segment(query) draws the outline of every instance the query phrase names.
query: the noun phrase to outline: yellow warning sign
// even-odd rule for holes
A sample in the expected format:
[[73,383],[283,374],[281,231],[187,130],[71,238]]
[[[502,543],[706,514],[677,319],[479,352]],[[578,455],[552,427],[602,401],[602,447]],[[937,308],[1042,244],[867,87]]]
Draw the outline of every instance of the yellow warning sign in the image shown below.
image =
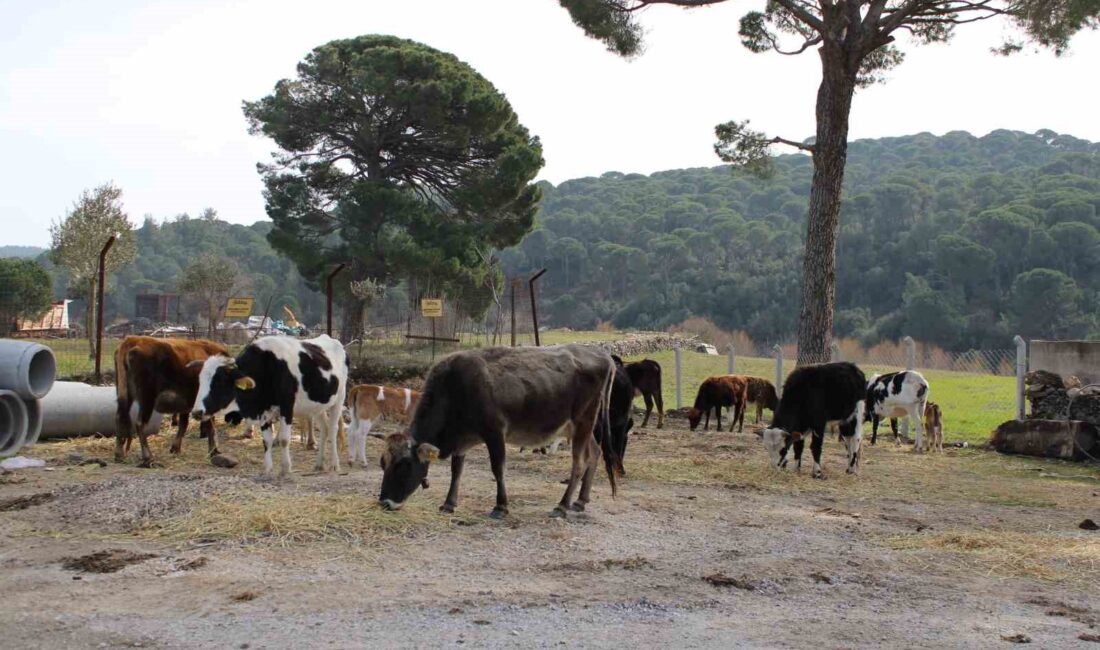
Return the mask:
[[443,316],[443,299],[422,299],[421,302],[422,316],[426,318],[439,318]]
[[225,318],[246,318],[251,316],[253,307],[253,298],[230,298],[225,309]]

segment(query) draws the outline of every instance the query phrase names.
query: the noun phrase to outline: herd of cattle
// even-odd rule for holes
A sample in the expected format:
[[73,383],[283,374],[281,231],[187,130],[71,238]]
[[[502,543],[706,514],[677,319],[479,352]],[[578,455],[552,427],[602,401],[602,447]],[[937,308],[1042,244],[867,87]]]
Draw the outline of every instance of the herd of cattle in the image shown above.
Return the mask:
[[[178,430],[169,451],[179,453],[189,418],[198,419],[212,459],[220,456],[212,419],[259,427],[263,439],[265,476],[273,474],[273,454],[280,453],[280,478],[291,471],[290,443],[292,422],[303,424],[311,445],[316,431],[316,469],[339,471],[338,437],[347,424],[347,461],[366,467],[366,440],[371,435],[386,441],[380,461],[383,473],[379,502],[386,509],[397,510],[419,486],[427,487],[428,466],[439,459],[451,459],[451,483],[441,510],[451,513],[458,505],[458,489],[467,450],[485,444],[498,491],[492,516],[499,519],[509,512],[504,473],[506,443],[539,449],[563,439],[571,446],[572,463],[564,494],[552,515],[585,510],[601,457],[614,495],[632,425],[633,397],[640,395],[647,406],[642,426],[647,426],[655,403],[658,429],[664,423],[660,364],[651,360],[627,363],[595,346],[569,345],[535,348],[485,348],[454,353],[437,362],[428,373],[421,391],[370,385],[348,386],[350,360],[339,342],[327,336],[306,340],[285,336],[264,337],[249,344],[235,358],[218,342],[131,336],[122,341],[115,356],[118,404],[115,461],[124,461],[135,433],[139,436],[143,466],[153,462],[144,427],[155,411],[178,417]],[[929,398],[929,385],[920,372],[902,371],[867,378],[855,364],[840,362],[797,367],[784,382],[781,397],[767,380],[735,374],[706,378],[687,417],[693,432],[701,420],[706,431],[713,411],[720,431],[722,408],[729,410],[731,428],[743,428],[745,410],[755,403],[757,424],[765,408],[774,412],[770,425],[760,433],[772,465],[786,468],[790,450],[799,469],[805,441],[810,438],[814,477],[822,477],[821,452],[828,425],[835,425],[848,454],[847,472],[858,473],[863,422],[872,421],[872,445],[881,421],[888,418],[898,444],[897,418],[904,416],[927,432],[926,445],[942,451],[942,412]],[[379,419],[408,423],[405,432],[385,436],[370,431]],[[135,403],[138,422],[131,420]]]

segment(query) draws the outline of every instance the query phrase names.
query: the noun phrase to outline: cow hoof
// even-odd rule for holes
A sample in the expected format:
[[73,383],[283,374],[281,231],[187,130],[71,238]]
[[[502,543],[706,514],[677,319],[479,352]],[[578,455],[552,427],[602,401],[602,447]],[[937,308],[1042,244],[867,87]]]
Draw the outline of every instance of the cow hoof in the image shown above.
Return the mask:
[[567,512],[565,508],[558,504],[551,512],[549,516],[552,518],[561,518],[563,519],[567,517]]
[[826,478],[824,474],[822,473],[814,473],[813,478],[819,480],[825,480]]
[[308,443],[307,442],[306,449],[308,451],[312,451],[316,450],[316,444]]
[[153,468],[153,461],[152,458],[144,459],[136,467],[144,468],[148,469],[149,468]]
[[455,509],[454,505],[446,503],[442,504],[439,509],[441,513],[453,514]]
[[584,512],[586,507],[585,503],[580,501],[572,503],[571,509],[575,512]]
[[181,451],[180,447],[174,445],[169,448],[169,453],[174,455],[178,455],[182,452]]
[[558,483],[565,485],[563,484],[567,484],[571,481],[569,480],[571,479],[567,478],[562,480]]
[[503,520],[507,514],[507,510],[499,508],[495,508],[494,510],[489,513],[489,517],[496,520]]

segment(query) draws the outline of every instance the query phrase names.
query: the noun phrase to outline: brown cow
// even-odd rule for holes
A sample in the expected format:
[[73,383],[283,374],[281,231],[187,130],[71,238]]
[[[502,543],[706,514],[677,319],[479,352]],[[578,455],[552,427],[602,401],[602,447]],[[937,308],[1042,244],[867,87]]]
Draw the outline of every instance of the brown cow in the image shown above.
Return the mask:
[[663,428],[663,408],[661,370],[660,364],[654,360],[648,359],[624,364],[619,357],[612,355],[618,364],[623,366],[633,387],[634,395],[643,397],[646,408],[646,412],[641,427],[647,426],[655,402],[658,412],[657,429]]
[[366,468],[366,440],[374,423],[381,418],[389,421],[408,422],[420,400],[420,393],[407,388],[394,388],[375,385],[355,385],[349,391],[346,401],[349,424],[347,445],[349,465],[354,465],[357,461]]
[[763,411],[766,408],[772,411],[774,418],[774,412],[778,405],[778,396],[774,385],[769,381],[765,379],[757,377],[746,377],[747,385],[747,402],[755,404],[756,408],[756,412],[755,423],[759,423],[762,417]]
[[747,397],[747,378],[740,375],[723,375],[706,378],[700,386],[694,405],[689,412],[688,417],[691,430],[695,430],[701,418],[705,415],[704,431],[708,429],[710,412],[713,408],[717,417],[717,430],[721,430],[721,410],[723,406],[733,409],[730,431],[740,420],[742,427]]
[[[147,442],[146,427],[154,411],[178,416],[178,430],[170,448],[170,453],[179,454],[192,406],[196,398],[201,362],[215,354],[228,355],[228,351],[223,345],[207,340],[166,339],[140,336],[127,336],[115,351],[116,392],[117,398],[115,460],[122,463],[129,451],[135,429],[140,440],[143,468],[152,465],[152,455]],[[208,438],[208,448],[211,458],[218,453],[213,421],[208,420],[200,423],[201,436]],[[135,401],[138,405],[138,420],[136,424],[131,420],[130,410]],[[195,361],[200,362],[193,367],[188,365]]]
[[924,414],[924,424],[926,431],[927,437],[924,444],[927,451],[935,450],[943,453],[943,426],[942,411],[938,404],[932,402],[928,402],[925,407]]

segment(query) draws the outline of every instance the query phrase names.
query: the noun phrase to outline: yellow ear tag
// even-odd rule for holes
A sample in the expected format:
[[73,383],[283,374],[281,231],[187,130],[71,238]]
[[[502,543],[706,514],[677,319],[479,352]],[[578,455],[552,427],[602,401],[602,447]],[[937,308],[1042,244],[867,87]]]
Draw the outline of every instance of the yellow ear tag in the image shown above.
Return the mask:
[[250,390],[255,388],[256,384],[254,380],[250,377],[245,377],[237,379],[235,383],[236,388],[240,390]]

